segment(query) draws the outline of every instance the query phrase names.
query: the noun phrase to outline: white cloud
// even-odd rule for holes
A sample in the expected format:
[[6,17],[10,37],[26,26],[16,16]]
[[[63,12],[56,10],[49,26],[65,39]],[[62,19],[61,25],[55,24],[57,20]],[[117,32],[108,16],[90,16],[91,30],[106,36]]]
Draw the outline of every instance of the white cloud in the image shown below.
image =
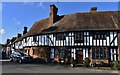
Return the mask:
[[5,34],[5,30],[4,29],[0,29],[0,35],[1,35]]
[[20,21],[17,20],[17,19],[13,17],[12,19],[16,25],[20,25],[21,24]]
[[31,5],[35,4],[35,2],[23,2],[23,5]]
[[45,2],[40,1],[42,2],[23,2],[23,5],[33,5],[37,8],[41,7],[41,8],[45,9],[44,5],[42,4]]
[[45,9],[45,5],[44,7],[43,2],[39,2],[37,5],[37,7],[41,7],[41,8]]

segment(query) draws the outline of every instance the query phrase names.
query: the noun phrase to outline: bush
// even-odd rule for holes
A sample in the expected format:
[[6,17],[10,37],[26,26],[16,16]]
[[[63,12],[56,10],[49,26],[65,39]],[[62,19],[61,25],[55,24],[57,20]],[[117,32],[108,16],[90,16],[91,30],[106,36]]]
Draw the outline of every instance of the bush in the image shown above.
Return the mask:
[[90,66],[90,62],[91,62],[89,58],[87,56],[84,61],[84,65],[85,67],[89,67]]
[[116,70],[120,70],[120,61],[113,61],[111,65],[111,69]]
[[75,66],[74,58],[71,58],[70,63],[71,66]]
[[74,64],[74,60],[75,59],[71,58],[70,63],[73,64]]

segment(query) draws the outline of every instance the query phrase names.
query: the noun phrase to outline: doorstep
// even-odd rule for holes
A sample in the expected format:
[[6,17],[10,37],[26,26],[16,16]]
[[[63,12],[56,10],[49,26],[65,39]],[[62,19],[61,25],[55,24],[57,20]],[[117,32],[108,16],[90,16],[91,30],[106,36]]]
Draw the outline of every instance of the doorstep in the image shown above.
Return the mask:
[[76,67],[80,66],[83,67],[85,65],[83,64],[75,64]]

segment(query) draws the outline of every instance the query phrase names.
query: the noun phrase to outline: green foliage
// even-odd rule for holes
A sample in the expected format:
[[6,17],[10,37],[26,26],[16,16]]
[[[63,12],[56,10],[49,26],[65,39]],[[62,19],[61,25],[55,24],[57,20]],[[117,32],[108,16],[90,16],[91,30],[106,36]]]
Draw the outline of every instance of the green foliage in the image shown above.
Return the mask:
[[120,70],[120,61],[113,61],[111,67],[111,69],[116,70]]
[[84,61],[86,62],[84,63],[90,63],[91,60],[87,57],[86,57]]
[[74,60],[75,59],[71,58],[70,63],[73,64],[74,64]]
[[85,67],[89,67],[90,65],[91,60],[87,57],[84,59],[84,65]]

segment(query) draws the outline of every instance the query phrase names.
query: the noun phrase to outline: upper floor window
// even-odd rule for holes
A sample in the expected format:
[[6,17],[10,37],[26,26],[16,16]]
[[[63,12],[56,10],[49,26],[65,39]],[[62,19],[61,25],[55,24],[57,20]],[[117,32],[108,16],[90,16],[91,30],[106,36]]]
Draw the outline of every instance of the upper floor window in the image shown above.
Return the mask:
[[58,34],[54,34],[54,35],[56,38],[56,40],[66,40],[67,33],[60,33]]
[[37,36],[33,36],[33,42],[37,42]]
[[76,32],[74,33],[75,37],[74,39],[75,43],[79,43],[85,41],[83,39],[84,37],[83,32]]
[[25,43],[27,43],[27,38],[25,38]]
[[93,39],[101,39],[105,40],[106,38],[109,34],[108,32],[93,32],[89,34],[93,36]]

